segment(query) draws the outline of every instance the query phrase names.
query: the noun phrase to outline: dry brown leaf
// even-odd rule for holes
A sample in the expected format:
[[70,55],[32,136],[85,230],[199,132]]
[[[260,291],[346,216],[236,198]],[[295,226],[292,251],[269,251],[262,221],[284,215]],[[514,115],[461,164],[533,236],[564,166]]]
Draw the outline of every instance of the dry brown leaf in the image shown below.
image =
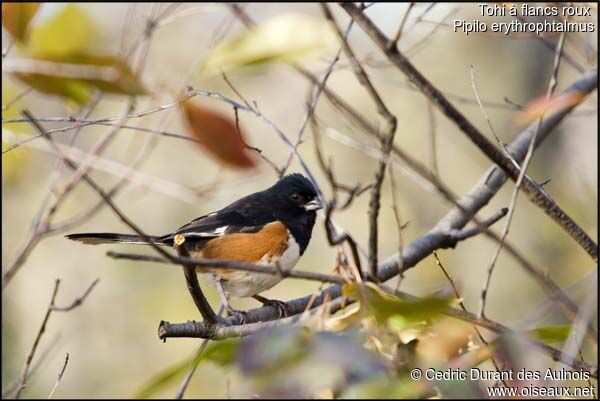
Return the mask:
[[208,109],[201,105],[196,101],[192,99],[186,101],[181,105],[189,131],[192,137],[210,154],[217,159],[227,165],[235,168],[248,169],[255,167],[255,160],[250,156],[245,143],[242,138],[242,134],[238,130],[235,123],[229,118],[213,110]]
[[536,98],[527,104],[522,112],[517,114],[515,121],[517,125],[523,125],[528,124],[538,119],[542,116],[548,117],[567,108],[572,107],[580,103],[583,99],[582,93],[574,90],[573,92],[554,95],[547,99],[545,95],[540,97]]
[[13,3],[8,3],[2,2],[2,24],[7,31],[12,35],[14,39],[24,42],[27,39],[29,23],[35,15],[41,3],[21,3],[17,2]]

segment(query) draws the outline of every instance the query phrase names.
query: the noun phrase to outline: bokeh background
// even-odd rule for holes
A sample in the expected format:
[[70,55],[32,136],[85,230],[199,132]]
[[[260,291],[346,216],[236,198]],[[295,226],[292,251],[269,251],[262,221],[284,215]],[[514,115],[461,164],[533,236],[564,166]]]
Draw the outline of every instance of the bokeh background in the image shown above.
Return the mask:
[[[30,378],[22,397],[46,397],[68,352],[71,358],[56,397],[130,397],[155,374],[190,356],[199,345],[196,339],[172,339],[163,344],[157,337],[158,321],[182,322],[199,318],[179,268],[172,266],[110,259],[106,250],[145,251],[137,246],[83,246],[58,235],[44,238],[31,253],[16,277],[2,292],[2,388],[17,378],[50,300],[55,277],[62,280],[57,303],[62,306],[81,294],[96,277],[101,281],[82,306],[68,313],[53,313],[37,353],[46,357]],[[518,114],[504,99],[524,105],[545,93],[555,55],[536,37],[454,33],[451,26],[453,19],[503,21],[509,17],[480,17],[477,4],[416,4],[399,44],[414,64],[488,136],[494,139],[474,98],[469,69],[473,66],[480,97],[491,104],[485,109],[501,140],[509,143],[522,128],[515,122]],[[177,194],[131,184],[114,199],[120,208],[147,233],[163,234],[240,197],[271,185],[277,178],[268,165],[259,161],[257,169],[248,173],[229,169],[189,142],[123,129],[102,156],[127,165],[141,148],[156,140],[152,153],[138,171],[180,185]],[[399,123],[394,144],[431,166],[430,136],[433,129],[437,140],[436,156],[440,176],[457,194],[467,193],[491,164],[450,121],[436,111],[430,116],[427,100],[409,85],[406,78],[389,63],[357,25],[348,39]],[[237,98],[220,76],[209,78],[196,74],[203,60],[219,42],[247,30],[224,4],[179,4],[159,25],[152,35],[141,79],[153,95],[137,99],[136,110],[142,111],[174,101],[171,89],[186,83]],[[588,234],[597,239],[598,120],[596,91],[566,119],[536,152],[528,173],[539,182],[551,179],[545,188]],[[587,285],[595,276],[597,266],[562,230],[521,195],[508,238],[580,303],[594,289]],[[35,147],[23,146],[2,156],[2,269],[11,262],[26,239],[35,214],[48,190],[48,181],[56,157]],[[117,54],[141,38],[149,18],[161,14],[170,4],[121,4],[45,4],[34,24],[43,25],[69,7],[76,9],[63,26],[70,36],[78,38],[80,47],[100,53]],[[256,67],[229,71],[228,76],[240,93],[257,103],[261,111],[294,140],[304,119],[309,83],[286,64],[275,62]],[[502,253],[492,279],[487,316],[516,328],[531,328],[541,323],[565,323],[559,312],[546,306],[544,292],[510,257]],[[497,245],[482,237],[476,237],[438,254],[460,288],[467,309],[477,311],[484,272]],[[396,168],[394,172],[400,216],[409,223],[402,236],[406,244],[428,231],[451,207],[438,195]],[[325,135],[322,143],[340,181],[350,185],[370,183],[375,175],[376,160]],[[248,394],[248,385],[237,370],[224,368],[209,362],[200,365],[187,394],[196,397],[222,397]],[[379,126],[385,125],[356,79],[343,55],[326,85]],[[280,166],[290,152],[272,129],[250,114],[239,113],[246,140]],[[400,289],[416,295],[431,295],[448,285],[431,256],[407,272]],[[296,268],[329,273],[337,250],[328,245],[321,216],[315,227],[311,244]],[[15,118],[22,107],[29,107],[37,117],[67,116],[77,109],[58,98],[32,92],[3,113],[3,118]],[[398,252],[398,236],[389,183],[385,180],[380,218],[380,259]],[[369,194],[364,194],[348,209],[334,217],[366,249]],[[258,23],[285,13],[301,13],[323,19],[318,4],[245,4],[245,11]],[[597,32],[567,35],[565,49],[587,70],[597,65]],[[315,112],[323,124],[363,143],[375,143],[348,122],[322,97]],[[390,37],[394,34],[409,4],[374,4],[366,12]],[[185,134],[181,113],[173,109],[132,120],[131,124]],[[70,232],[100,231],[129,232],[112,212],[106,208]],[[264,294],[284,301],[316,291],[319,283],[286,280]],[[95,194],[80,184],[57,214],[59,220],[73,215],[97,200]],[[309,125],[299,150],[329,197],[329,188],[317,164]],[[124,97],[105,96],[90,118],[117,117],[124,111]],[[334,48],[300,63],[321,78],[338,48]],[[75,145],[86,151],[107,131],[107,127],[84,127]],[[508,183],[479,215],[486,217],[509,204],[513,183]],[[23,124],[3,124],[3,146],[33,132]],[[580,73],[564,60],[558,73],[558,92],[580,77]],[[24,86],[2,71],[3,105]],[[216,99],[199,98],[203,105],[232,116],[232,109]],[[107,188],[119,179],[113,175],[94,170],[93,177]],[[154,396],[172,397],[179,384],[178,380]],[[219,305],[216,290],[202,281],[212,305]],[[344,29],[349,19],[337,6],[331,6]],[[233,301],[238,308],[256,307],[254,300]],[[71,133],[58,133],[54,137],[66,143]],[[2,49],[9,44],[9,35],[2,30]],[[546,358],[532,352],[530,363]],[[7,57],[18,57],[19,49],[13,48]],[[295,160],[290,171],[302,171]],[[52,129],[69,123],[45,124]],[[585,348],[589,359],[596,351]],[[591,20],[597,25],[596,7]],[[545,36],[555,43],[558,35]]]

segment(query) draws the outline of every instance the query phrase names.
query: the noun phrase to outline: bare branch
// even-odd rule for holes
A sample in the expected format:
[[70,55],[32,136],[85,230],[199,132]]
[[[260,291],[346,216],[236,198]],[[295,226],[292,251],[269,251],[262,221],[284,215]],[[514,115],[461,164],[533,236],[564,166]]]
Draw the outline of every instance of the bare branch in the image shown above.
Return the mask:
[[93,289],[98,283],[101,280],[98,278],[96,279],[95,279],[84,293],[83,295],[77,298],[69,305],[65,307],[60,307],[53,305],[52,306],[52,310],[55,311],[66,312],[71,310],[81,305],[89,295]]
[[[121,211],[104,191],[90,177],[85,171],[82,174],[82,179],[95,191],[96,191],[106,204],[115,212],[122,222],[129,226],[137,234],[160,254],[168,259],[174,258],[171,254],[165,251],[157,245],[153,243],[147,235],[125,215]],[[28,111],[24,110],[23,113],[31,122],[38,131],[43,134],[46,139],[53,145],[55,151],[72,170],[77,170],[78,166],[62,153],[51,137],[46,135],[43,128]]]
[[39,343],[42,336],[45,331],[48,320],[52,312],[52,308],[59,288],[60,280],[56,279],[50,302],[45,315],[43,319],[31,349],[28,355],[20,376],[19,385],[14,396],[15,400],[19,398],[21,393],[25,388],[26,383],[30,366],[36,351]]
[[410,3],[402,19],[396,34],[392,43],[392,46],[397,46],[398,43],[401,37],[402,33],[411,11],[413,8],[415,4],[415,2],[410,2]]
[[[95,280],[82,297],[76,299],[73,303],[73,307],[67,308],[58,308],[55,306],[55,302],[60,283],[60,279],[56,279],[51,298],[41,325],[39,329],[31,349],[26,359],[26,361],[18,380],[18,386],[14,391],[14,398],[18,399],[25,388],[28,377],[31,364],[41,339],[46,329],[47,323],[53,311],[69,311],[80,305],[87,296],[93,287],[97,284],[98,280]],[[76,301],[81,300],[81,303]],[[61,373],[59,380],[62,375]],[[58,385],[58,380],[56,386]],[[51,394],[54,392],[54,389]]]
[[389,110],[372,84],[368,76],[349,45],[346,38],[342,33],[334,17],[326,4],[321,3],[321,7],[324,14],[334,27],[342,44],[344,52],[351,62],[355,74],[358,80],[368,93],[376,105],[378,112],[387,122],[387,129],[381,139],[381,147],[383,158],[380,162],[375,175],[375,182],[372,189],[369,213],[370,218],[369,223],[369,271],[372,279],[377,279],[378,253],[378,218],[380,206],[381,189],[390,153],[392,148],[397,125],[397,119]]
[[[286,162],[280,170],[282,176],[290,166],[292,159],[302,141],[302,137],[307,124],[314,112],[324,87],[325,87],[328,79],[333,71],[335,64],[338,62],[342,47],[337,52],[320,82],[317,86],[310,103],[306,114],[299,130],[293,151],[290,153]],[[354,23],[351,21],[343,35],[339,32],[343,41],[347,37]]]
[[[163,339],[177,337],[207,338],[217,340],[234,337],[243,337],[269,327],[297,324],[307,319],[311,315],[307,313],[300,315],[302,311],[297,309],[299,305],[297,300],[286,303],[286,308],[293,308],[295,316],[273,321],[262,321],[240,325],[212,326],[193,321],[179,324],[173,324],[161,320],[158,331],[159,338]],[[581,361],[554,348],[540,341],[527,338],[534,347],[547,354],[555,360],[559,360],[571,367],[589,372],[591,377],[598,378],[598,372],[597,367]],[[526,335],[516,332],[501,324],[452,307],[445,308],[444,314],[479,326],[500,334],[511,333],[515,335]],[[325,291],[316,296],[309,296],[303,297],[314,301],[311,306],[313,310],[319,305],[323,305],[325,300],[329,300],[330,314],[354,302],[354,300]],[[383,285],[382,290],[390,292],[404,300],[416,302],[420,298],[398,291],[394,291]],[[246,318],[260,309],[270,308],[277,314],[277,308],[269,306],[249,311]]]
[[[182,264],[188,290],[198,310],[207,324],[214,325],[219,321],[219,316],[214,311],[206,299],[199,285],[196,270],[197,264]],[[185,242],[185,237],[182,235],[177,235],[174,239],[174,247],[178,254],[184,257],[190,257]],[[176,262],[175,257],[170,261]]]
[[[511,201],[509,207],[509,213],[498,245],[487,270],[483,288],[481,294],[481,299],[479,313],[480,316],[484,316],[484,314],[489,287],[495,264],[508,234],[511,221],[513,216],[520,187],[522,182],[526,175],[526,171],[532,158],[536,140],[545,114],[543,111],[537,121],[537,126],[530,140],[527,152],[512,194]],[[549,100],[557,84],[557,75],[566,34],[564,31],[560,38],[554,63],[553,72],[547,89],[546,100]]]
[[485,228],[487,228],[494,224],[508,213],[508,208],[502,208],[489,218],[483,221],[477,226],[470,228],[464,228],[460,230],[454,230],[450,232],[452,239],[458,241],[462,241],[471,237],[479,234],[486,231]]
[[427,101],[427,110],[429,121],[429,147],[429,157],[431,164],[431,169],[434,175],[439,178],[438,160],[437,153],[437,129],[435,117],[435,112],[432,105],[430,101]]
[[117,259],[123,259],[172,264],[177,264],[192,267],[203,267],[222,268],[260,273],[272,275],[279,275],[286,277],[337,284],[346,283],[341,277],[328,275],[320,273],[302,271],[298,270],[290,270],[278,269],[272,266],[247,263],[226,260],[210,259],[195,259],[183,254],[179,257],[173,257],[172,260],[166,260],[162,258],[150,255],[136,254],[108,251],[107,256]]
[[[444,267],[439,258],[436,251],[434,251],[433,254],[437,266],[440,268],[450,284],[453,290],[456,297],[459,301],[459,305],[463,312],[468,313],[468,312],[456,285],[455,285],[454,281],[450,275]],[[477,326],[473,324],[473,327],[479,339],[484,346],[489,346],[489,343],[485,339]],[[493,354],[491,354],[490,357],[496,371],[501,372],[502,370]],[[503,378],[501,381],[505,387],[509,387],[505,380]]]
[[69,359],[69,353],[66,353],[66,355],[64,363],[62,368],[58,375],[57,379],[49,395],[48,394],[48,399],[51,399],[53,396],[63,376],[67,366]]
[[[476,216],[476,212],[488,202],[497,192],[506,180],[506,175],[496,176],[502,172],[494,167],[481,178],[480,183],[466,196],[459,200],[452,190],[422,164],[394,145],[393,154],[399,157],[419,176],[425,179],[447,200],[456,207],[446,217],[451,220],[442,219],[435,227],[445,235],[445,241],[440,242],[439,247],[444,248],[457,246],[451,234],[455,230],[461,230],[471,218],[485,236],[499,243],[500,237],[482,224]],[[515,246],[505,241],[505,249],[522,267],[538,281],[549,294],[552,300],[558,303],[572,321],[577,313],[577,306],[544,271],[534,266],[517,250]],[[536,126],[534,123],[519,135],[509,148],[510,152],[523,156]],[[563,94],[573,91],[581,91],[588,94],[592,88],[593,76],[591,81],[586,77],[569,87]],[[373,155],[371,148],[367,148],[344,136],[346,142],[356,146],[369,156],[380,157],[380,151],[375,149]],[[551,122],[541,134],[540,141],[549,134],[553,128],[567,112],[554,121],[550,116],[546,121]],[[591,338],[595,338],[596,329],[588,325],[588,332]],[[365,125],[366,132],[377,135],[375,128]],[[392,159],[392,165],[397,166],[397,161]],[[409,178],[415,178],[415,174],[408,174]],[[405,270],[400,270],[400,275]],[[502,180],[496,181],[496,177]]]
[[[355,5],[351,3],[341,3],[340,6],[357,22],[376,44],[400,70],[404,72],[415,85],[420,88],[423,94],[432,100],[447,117],[457,125],[486,156],[504,170],[513,181],[517,181],[520,172],[504,154],[498,149],[457,109],[450,103],[442,93],[429,82],[397,48],[389,47],[389,40],[373,22]],[[533,203],[540,208],[568,234],[589,254],[595,262],[598,258],[598,247],[588,234],[568,216],[552,198],[533,182],[525,177],[523,181],[523,189]]]

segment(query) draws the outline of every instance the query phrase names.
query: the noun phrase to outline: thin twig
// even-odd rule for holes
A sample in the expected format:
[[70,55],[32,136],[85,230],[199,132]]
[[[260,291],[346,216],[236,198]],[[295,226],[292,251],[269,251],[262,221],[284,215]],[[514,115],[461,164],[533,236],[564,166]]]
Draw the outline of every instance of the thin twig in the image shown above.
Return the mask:
[[[491,160],[504,170],[511,179],[516,182],[519,178],[520,170],[515,167],[510,160],[485,137],[462,113],[452,105],[440,91],[418,70],[412,64],[397,48],[388,48],[389,40],[375,24],[354,3],[341,3],[340,5],[363,29],[374,42],[399,69],[405,73],[408,77],[422,92],[426,96],[431,99],[448,118],[457,125],[464,134]],[[533,203],[541,209],[587,252],[595,262],[598,258],[598,246],[591,238],[552,198],[533,182],[526,177],[522,179],[523,189]]]
[[[260,321],[256,323],[250,323],[239,325],[231,325],[212,327],[196,322],[190,322],[178,324],[172,324],[168,322],[162,321],[159,327],[159,337],[163,339],[176,337],[197,338],[207,338],[218,340],[234,337],[241,337],[249,335],[269,327],[297,324],[306,320],[312,314],[321,312],[319,306],[328,303],[330,313],[334,313],[339,309],[355,302],[355,301],[326,290],[323,294],[302,297],[308,302],[312,302],[311,306],[313,311],[310,315],[307,310],[302,316],[295,313],[305,312],[301,309],[297,309],[302,305],[291,301],[285,305],[295,312],[294,316],[274,321]],[[553,360],[560,360],[567,365],[579,370],[590,372],[590,377],[598,378],[598,368],[568,355],[564,355],[561,351],[535,339],[527,338],[534,347],[550,356]],[[500,334],[526,335],[524,333],[516,332],[497,322],[483,318],[479,318],[474,314],[448,306],[443,313],[447,315],[485,328]],[[417,301],[421,298],[398,291],[394,291],[382,285],[383,290],[393,294],[407,301]],[[274,314],[278,314],[276,307],[264,307],[259,309],[271,308]],[[246,316],[247,320],[252,313],[259,310],[250,310]],[[232,317],[224,319],[228,322]]]
[[77,298],[69,305],[64,307],[60,307],[56,306],[53,303],[52,307],[52,310],[55,311],[66,312],[71,310],[81,305],[89,295],[95,286],[99,283],[100,279],[98,278],[96,279],[95,279],[84,293],[84,294]]
[[[51,298],[41,325],[26,360],[18,381],[19,385],[15,390],[14,398],[18,399],[25,388],[28,377],[31,364],[36,352],[37,348],[44,333],[49,319],[53,311],[69,311],[78,306],[81,305],[81,302],[69,309],[55,307],[55,302],[60,283],[60,279],[56,279]],[[95,280],[90,287],[79,299],[84,300],[95,285],[98,280]],[[77,300],[73,303],[75,304]]]
[[51,399],[53,396],[63,376],[67,366],[69,359],[69,353],[66,353],[66,355],[64,363],[62,368],[58,375],[57,379],[49,395],[48,394],[48,399]]
[[[75,176],[78,175],[77,184],[81,179],[82,173],[87,171],[89,166],[73,175],[73,179],[69,191],[66,186],[61,193],[54,198],[55,203],[46,210],[47,205],[54,190],[49,191],[39,210],[37,219],[26,242],[21,249],[16,259],[2,275],[2,289],[7,285],[25,262],[28,256],[39,242],[45,235],[49,234],[48,229],[52,216],[56,211],[59,203],[68,195],[75,186]],[[116,127],[125,122],[125,117],[122,116],[115,118],[118,122],[111,130],[108,135],[105,135],[94,147],[95,151],[100,152],[105,148],[110,140],[119,131]],[[95,95],[90,104],[89,108],[85,114],[89,115],[98,103],[100,97]],[[140,74],[145,64],[145,57],[142,57],[137,70]],[[130,112],[132,108],[132,99],[130,96],[127,107],[127,111]],[[82,215],[83,218],[91,216],[94,210],[98,210],[98,208],[91,208],[92,212],[88,215]],[[42,129],[41,133],[46,139],[51,140]],[[58,178],[58,173],[59,169],[55,169],[55,173],[54,177]],[[121,185],[119,184],[114,188],[117,193]],[[76,127],[77,131],[73,138],[74,139],[81,127]],[[54,181],[52,186],[55,188],[56,181],[51,178],[50,181]],[[150,36],[146,34],[145,38],[149,40]],[[44,220],[42,222],[42,216],[45,212]],[[29,120],[28,116],[25,120]]]
[[[286,161],[280,170],[281,172],[281,176],[283,176],[289,167],[295,154],[297,154],[297,148],[302,142],[303,134],[308,122],[315,110],[319,99],[324,88],[330,76],[334,69],[335,64],[338,62],[342,48],[340,48],[335,55],[314,93],[312,100],[309,105],[308,109],[300,128],[295,142],[293,151],[291,151]],[[353,23],[351,20],[344,34],[339,33],[343,41],[348,35],[352,27]]]
[[[283,176],[282,172],[276,164],[263,154],[262,150],[256,147],[251,146],[247,144],[242,136],[239,124],[239,115],[237,107],[233,107],[234,111],[236,128],[240,139],[246,148],[253,151],[274,170],[278,177]],[[224,71],[221,72],[223,78],[226,83],[234,92],[244,103],[248,109],[253,110],[255,109],[252,106],[238,90],[231,82],[228,78]]]
[[402,34],[402,33],[411,11],[415,5],[415,2],[410,2],[410,3],[403,17],[396,34],[392,42],[391,41],[391,45],[396,46],[397,46]]
[[[93,190],[97,192],[107,205],[115,212],[122,222],[129,226],[137,234],[161,255],[168,259],[174,258],[173,256],[158,246],[134,223],[117,207],[104,190],[101,189],[89,176],[86,172],[83,171],[82,178]],[[61,151],[51,137],[46,135],[42,126],[36,120],[29,111],[25,110],[24,109],[23,114],[28,117],[33,125],[40,133],[44,133],[44,137],[52,144],[56,152],[72,170],[77,170],[78,166]]]
[[[200,345],[192,362],[192,366],[190,370],[186,376],[175,397],[175,399],[182,399],[192,378],[201,360],[201,356],[203,352],[207,346],[210,340],[207,338],[202,341]],[[224,305],[221,305],[217,314],[219,316],[221,315],[224,309]]]
[[381,139],[380,147],[384,156],[378,166],[375,176],[375,180],[371,192],[371,198],[369,208],[369,271],[372,279],[377,279],[378,253],[378,220],[380,205],[381,193],[381,189],[390,153],[392,148],[397,125],[397,119],[388,109],[378,92],[374,87],[364,69],[356,57],[346,38],[342,33],[334,17],[326,4],[321,3],[321,7],[325,16],[331,23],[335,29],[340,40],[345,54],[351,62],[354,73],[361,85],[365,88],[375,104],[378,112],[387,121],[387,128]]
[[344,284],[345,282],[341,277],[328,275],[320,273],[297,270],[285,270],[280,268],[280,270],[273,266],[253,264],[227,260],[209,259],[198,259],[185,256],[174,257],[170,261],[156,256],[108,251],[107,256],[117,259],[123,259],[181,265],[193,267],[203,267],[220,268],[260,273],[272,275],[279,275],[286,277],[337,284]]
[[29,370],[32,361],[42,336],[45,331],[48,320],[52,312],[52,308],[59,288],[60,280],[56,278],[54,287],[50,301],[41,325],[39,329],[31,349],[26,359],[26,361],[20,376],[19,385],[14,396],[15,400],[19,398],[21,393],[25,388]]
[[[144,187],[161,194],[189,203],[195,203],[204,196],[191,188],[178,184],[170,180],[143,173],[113,160],[94,155],[81,151],[79,148],[58,143],[58,147],[68,156],[75,161],[79,163],[91,157],[91,169],[98,171],[102,171],[130,182],[135,187]],[[55,154],[52,148],[46,143],[31,142],[26,144],[27,147],[52,154]],[[10,139],[17,136],[6,129],[3,133],[5,139]],[[22,137],[27,135],[18,135]],[[55,194],[58,190],[52,192]]]
[[437,153],[437,127],[435,117],[435,112],[432,105],[430,101],[427,101],[427,109],[429,125],[429,157],[431,164],[431,171],[439,178],[438,160]]
[[[465,196],[458,200],[459,205],[448,212],[429,232],[406,246],[403,253],[404,270],[411,268],[435,249],[446,245],[448,237],[448,229],[462,229],[473,217],[500,189],[506,181],[507,175],[500,169],[493,165],[480,180]],[[507,243],[505,247],[522,267],[536,279],[550,295],[551,300],[564,308],[571,320],[577,314],[577,306],[545,272],[535,267],[515,248]],[[325,87],[323,92],[340,114],[356,124],[368,134],[379,137],[379,132],[362,114],[334,92]],[[598,80],[597,69],[592,69],[580,77],[565,90],[562,94],[577,93],[583,99],[597,88]],[[536,146],[542,142],[565,117],[576,113],[577,105],[573,103],[544,120]],[[521,132],[508,147],[517,160],[522,160],[525,155],[527,147],[535,126],[533,124]],[[392,255],[382,263],[379,269],[383,281],[392,278],[400,272],[397,268],[398,255]],[[259,308],[247,316],[253,321],[271,319],[276,315],[278,311]],[[303,297],[290,302],[303,308],[321,302],[323,293],[318,296]],[[255,25],[250,18],[238,5],[230,4],[229,6],[237,17],[248,27]],[[318,84],[318,79],[310,72],[297,65],[292,65],[297,72],[314,84]],[[337,285],[323,291],[341,296]],[[498,242],[499,237],[487,229],[484,234]],[[594,333],[593,328],[588,327],[588,332]],[[461,102],[465,99],[457,99]]]
[[3,105],[2,106],[2,111],[4,111],[11,107],[14,104],[24,97],[28,94],[32,92],[33,89],[30,87],[28,87],[23,90],[17,94],[5,104]]
[[[404,243],[403,238],[403,230],[409,223],[403,224],[398,207],[397,196],[396,181],[393,172],[392,166],[390,163],[389,168],[389,175],[390,189],[392,197],[392,205],[391,207],[394,214],[398,235],[398,265],[401,272],[403,271],[403,263],[401,255],[402,255]],[[396,291],[398,289],[403,278],[403,274],[400,273],[396,287]]]
[[583,359],[580,352],[586,329],[597,314],[598,299],[597,276],[597,270],[595,280],[591,280],[589,281],[587,294],[589,294],[582,303],[580,310],[572,326],[568,337],[563,346],[562,352],[569,355],[577,352],[583,361]]
[[[514,212],[519,191],[535,149],[535,145],[545,113],[543,111],[537,121],[537,126],[530,140],[527,152],[520,170],[519,176],[517,180],[514,188],[509,206],[509,211],[501,237],[497,248],[486,271],[486,276],[481,294],[481,298],[479,312],[479,316],[484,316],[488,290],[495,265],[506,238],[509,232],[510,225]],[[556,56],[554,61],[553,72],[548,87],[546,95],[546,100],[550,99],[557,85],[557,76],[566,34],[564,31],[560,37],[556,52]]]
[[[444,198],[454,205],[454,209],[449,212],[429,233],[433,238],[443,232],[444,240],[440,238],[438,248],[454,248],[458,242],[481,232],[487,237],[499,244],[501,237],[489,230],[487,225],[476,216],[477,209],[483,207],[500,188],[506,178],[499,169],[493,168],[484,175],[478,184],[465,196],[460,199],[441,181],[427,168],[395,145],[393,149],[394,154],[402,159],[419,176],[427,180]],[[556,302],[562,308],[569,319],[573,320],[577,313],[577,306],[543,270],[534,266],[514,245],[509,242],[505,241],[504,248],[549,294],[552,300]],[[527,145],[524,140],[532,135],[531,130],[527,129],[521,135],[511,146],[516,153],[520,153],[519,149]],[[372,155],[369,150],[374,150],[347,138],[342,143],[355,145],[367,155]],[[502,209],[485,221],[489,225],[505,215],[508,210]],[[596,338],[596,331],[589,325],[588,332],[591,338]],[[471,220],[475,223],[475,227],[471,228],[464,227]],[[398,160],[392,159],[391,165],[398,166]],[[372,157],[380,157],[378,149],[374,149],[377,154]],[[414,174],[407,174],[411,178],[415,178]],[[403,274],[404,270],[399,270],[399,274]],[[395,255],[387,259],[392,259]]]
[[[454,281],[450,275],[444,267],[439,258],[436,251],[433,251],[433,255],[437,265],[442,271],[448,281],[453,289],[454,293],[456,297],[459,301],[459,306],[464,312],[468,312],[456,285]],[[479,339],[484,346],[489,347],[489,343],[485,339],[477,326],[473,324],[473,327]],[[491,354],[490,358],[497,372],[502,372],[502,370],[498,364],[493,354]],[[509,387],[503,377],[501,381],[505,387]]]
[[[532,37],[538,40],[548,49],[554,54],[556,54],[556,48],[557,46],[554,41],[541,35],[532,35]],[[585,68],[580,64],[569,54],[563,50],[563,59],[576,70],[580,73],[585,73]],[[521,16],[517,16],[517,19],[523,22],[527,22],[527,20]]]
[[[191,142],[198,142],[197,140],[184,134],[176,133],[148,128],[102,121],[81,119],[74,119],[67,117],[60,117],[58,118],[41,118],[37,120],[41,122],[48,121],[62,121],[67,122],[72,121],[76,121],[76,124],[65,127],[48,130],[47,133],[52,134],[59,132],[64,132],[90,126],[96,125],[114,127],[118,126],[123,129],[136,131],[154,134],[160,136],[169,137]],[[19,147],[39,138],[43,138],[41,134],[29,136],[21,140],[16,142],[2,150],[2,154],[7,153]],[[27,122],[25,119],[4,120],[3,123],[22,123]]]

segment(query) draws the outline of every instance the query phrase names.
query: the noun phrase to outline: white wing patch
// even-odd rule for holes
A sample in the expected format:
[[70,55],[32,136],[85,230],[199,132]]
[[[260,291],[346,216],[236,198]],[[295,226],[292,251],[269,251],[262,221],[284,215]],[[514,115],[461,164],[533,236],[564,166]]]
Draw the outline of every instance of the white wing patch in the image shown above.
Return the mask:
[[220,226],[222,227],[218,227],[215,229],[210,231],[196,232],[186,232],[185,235],[187,237],[214,237],[223,236],[226,232],[229,226]]

